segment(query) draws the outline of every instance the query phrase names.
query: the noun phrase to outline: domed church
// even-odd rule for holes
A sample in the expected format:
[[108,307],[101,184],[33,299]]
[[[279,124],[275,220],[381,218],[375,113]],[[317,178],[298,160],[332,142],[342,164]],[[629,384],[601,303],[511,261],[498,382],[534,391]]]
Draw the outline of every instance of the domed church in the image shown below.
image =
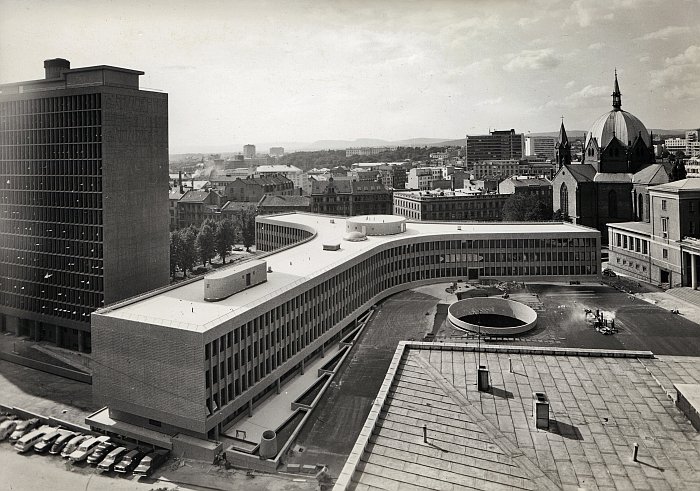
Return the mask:
[[603,242],[607,239],[606,223],[649,220],[648,186],[669,182],[669,167],[655,163],[652,137],[646,127],[637,117],[622,109],[622,98],[616,72],[612,96],[612,110],[602,115],[595,121],[586,135],[582,162],[571,162],[571,147],[562,121],[556,149],[556,156],[559,169],[553,180],[553,208],[575,223],[601,230]]

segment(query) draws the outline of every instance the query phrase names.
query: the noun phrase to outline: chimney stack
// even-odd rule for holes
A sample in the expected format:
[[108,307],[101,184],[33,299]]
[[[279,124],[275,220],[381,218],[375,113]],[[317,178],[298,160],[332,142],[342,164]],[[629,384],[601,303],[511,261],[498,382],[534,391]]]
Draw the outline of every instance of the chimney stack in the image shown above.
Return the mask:
[[179,171],[179,175],[178,179],[179,189],[181,194],[184,194],[184,190],[182,180],[182,171]]
[[60,78],[63,72],[70,70],[70,63],[68,60],[60,58],[54,58],[56,59],[44,60],[45,76],[46,79],[51,79]]

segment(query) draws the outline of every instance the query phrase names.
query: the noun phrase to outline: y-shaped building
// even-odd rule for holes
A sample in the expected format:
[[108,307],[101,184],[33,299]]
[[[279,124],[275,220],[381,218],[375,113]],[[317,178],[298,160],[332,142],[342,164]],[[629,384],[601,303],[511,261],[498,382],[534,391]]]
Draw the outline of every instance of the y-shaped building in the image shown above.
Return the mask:
[[402,290],[432,283],[489,279],[526,281],[600,281],[600,232],[570,223],[414,223],[390,214],[343,218],[297,213],[256,218],[256,258],[224,268],[210,275],[178,283],[102,309],[92,316],[94,356],[93,387],[95,402],[108,407],[87,418],[93,428],[125,434],[134,439],[170,448],[172,437],[215,440],[238,419],[252,412],[254,407],[317,356],[363,313],[386,297]]

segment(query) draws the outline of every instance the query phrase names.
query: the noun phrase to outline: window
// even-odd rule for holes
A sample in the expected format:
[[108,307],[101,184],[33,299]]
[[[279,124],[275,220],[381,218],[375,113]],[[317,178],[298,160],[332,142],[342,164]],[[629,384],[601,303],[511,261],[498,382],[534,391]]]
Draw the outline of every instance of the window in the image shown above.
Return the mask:
[[149,419],[148,420],[149,424],[153,426],[160,427],[161,427],[161,422],[157,420]]
[[668,210],[667,209],[667,200],[663,199],[661,201],[661,209],[664,211]]
[[562,183],[560,190],[560,207],[561,213],[563,217],[568,217],[569,213],[569,208],[568,189],[565,183]]
[[668,251],[667,249],[663,249],[662,252],[663,259],[668,259]]
[[668,218],[665,217],[661,219],[662,227],[662,229],[664,237],[667,236],[668,228]]

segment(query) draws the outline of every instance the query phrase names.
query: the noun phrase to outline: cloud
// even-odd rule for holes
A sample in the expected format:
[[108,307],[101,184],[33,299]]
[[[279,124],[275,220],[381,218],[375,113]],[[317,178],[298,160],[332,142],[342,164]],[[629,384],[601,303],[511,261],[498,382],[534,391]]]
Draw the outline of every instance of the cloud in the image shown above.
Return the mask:
[[572,94],[567,97],[568,100],[575,100],[588,99],[598,97],[605,95],[609,95],[610,87],[598,86],[587,85],[580,90]]
[[540,20],[539,18],[523,17],[516,22],[518,26],[523,27],[527,26],[528,25],[533,24],[539,21]]
[[481,101],[476,104],[476,106],[482,106],[497,105],[501,103],[503,99],[502,97],[496,97],[498,98],[486,99]]
[[664,68],[652,71],[650,75],[650,86],[654,89],[659,89],[663,94],[663,98],[674,100],[688,99],[692,100],[697,99],[700,94],[700,46],[696,45],[688,46],[685,51],[674,57],[664,59]]
[[598,50],[602,49],[605,45],[605,44],[601,42],[596,42],[598,43],[593,43],[588,46],[588,49],[593,50]]
[[636,40],[667,40],[671,37],[679,35],[684,34],[690,33],[691,29],[687,26],[669,26],[650,33],[648,33],[643,36],[636,38]]
[[552,48],[537,50],[524,50],[516,55],[511,55],[511,59],[504,66],[504,70],[511,72],[524,69],[537,70],[554,68],[561,63],[561,59],[555,55]]

